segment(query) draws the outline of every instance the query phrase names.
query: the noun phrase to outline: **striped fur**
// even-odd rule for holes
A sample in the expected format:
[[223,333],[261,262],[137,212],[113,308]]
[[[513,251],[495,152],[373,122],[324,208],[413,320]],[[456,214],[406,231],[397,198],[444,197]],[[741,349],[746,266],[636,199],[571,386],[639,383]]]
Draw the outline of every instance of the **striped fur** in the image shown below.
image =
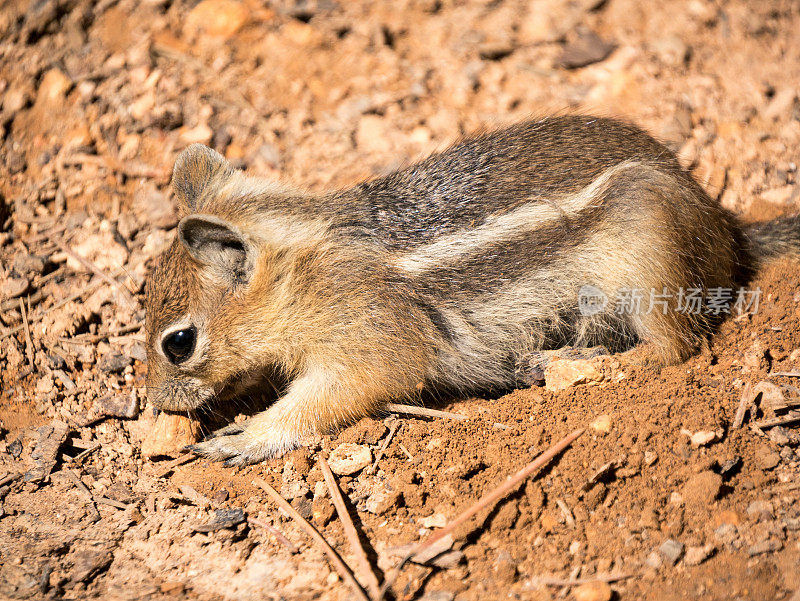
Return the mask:
[[[519,384],[519,366],[533,352],[561,347],[602,345],[620,351],[644,342],[662,362],[679,361],[692,353],[716,324],[712,315],[679,313],[676,306],[679,289],[734,288],[747,281],[760,247],[780,252],[799,246],[796,223],[755,230],[757,249],[732,216],[711,200],[665,148],[633,126],[591,117],[559,117],[525,123],[469,138],[408,168],[347,190],[316,196],[243,175],[213,151],[196,145],[186,150],[176,164],[173,183],[181,208],[181,237],[162,258],[147,282],[148,388],[153,403],[168,410],[192,409],[214,397],[225,398],[245,380],[277,369],[291,382],[281,398],[266,412],[197,446],[198,452],[234,463],[257,461],[298,445],[308,433],[330,430],[380,407],[387,400],[413,397],[420,387],[464,391],[510,388]],[[587,284],[612,299],[623,289],[667,291],[667,310],[616,313],[612,302],[591,316],[579,313],[578,292]],[[186,364],[172,365],[158,347],[164,331],[188,320],[201,331],[203,343]]]

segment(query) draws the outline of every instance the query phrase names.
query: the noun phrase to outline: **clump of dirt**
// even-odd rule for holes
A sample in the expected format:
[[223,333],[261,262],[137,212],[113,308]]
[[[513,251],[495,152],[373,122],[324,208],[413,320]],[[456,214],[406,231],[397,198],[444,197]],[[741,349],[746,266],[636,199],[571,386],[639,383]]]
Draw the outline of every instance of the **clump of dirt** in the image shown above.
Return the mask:
[[[143,282],[155,256],[172,240],[177,218],[168,183],[174,156],[193,141],[211,145],[240,167],[317,190],[347,185],[408,163],[471,131],[555,111],[591,112],[634,120],[668,143],[710,193],[751,221],[797,212],[800,202],[797,161],[800,137],[798,12],[785,3],[693,0],[647,5],[632,1],[362,2],[148,1],[31,0],[0,5],[0,174],[0,596],[15,598],[350,599],[350,592],[322,552],[253,480],[263,477],[353,565],[357,565],[328,493],[316,458],[329,455],[370,561],[382,581],[407,548],[444,525],[561,437],[584,426],[585,434],[540,473],[455,532],[453,546],[427,564],[407,564],[390,590],[395,599],[574,598],[667,599],[780,598],[800,590],[800,432],[797,428],[800,358],[800,262],[788,259],[766,265],[749,288],[761,290],[758,308],[727,319],[702,353],[682,364],[658,369],[617,358],[598,358],[599,375],[567,386],[523,389],[497,398],[441,399],[438,407],[468,418],[375,416],[275,460],[237,470],[186,459],[143,460],[140,445],[156,421],[144,389]],[[610,581],[578,590],[574,581]]]

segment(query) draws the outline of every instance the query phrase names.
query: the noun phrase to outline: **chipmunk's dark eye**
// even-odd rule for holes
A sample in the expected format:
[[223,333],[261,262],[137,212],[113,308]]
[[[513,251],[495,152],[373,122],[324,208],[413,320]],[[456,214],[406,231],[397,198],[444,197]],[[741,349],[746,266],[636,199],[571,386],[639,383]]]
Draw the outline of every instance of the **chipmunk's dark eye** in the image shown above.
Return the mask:
[[166,336],[162,343],[163,350],[170,362],[177,365],[187,360],[191,355],[195,346],[196,330],[193,326],[189,328],[173,332]]

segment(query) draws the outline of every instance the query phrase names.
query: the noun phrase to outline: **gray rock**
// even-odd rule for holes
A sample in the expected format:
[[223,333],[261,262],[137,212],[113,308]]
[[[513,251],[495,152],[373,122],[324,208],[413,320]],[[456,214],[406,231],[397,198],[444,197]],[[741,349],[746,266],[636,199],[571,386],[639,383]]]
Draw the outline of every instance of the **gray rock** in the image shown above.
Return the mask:
[[657,549],[661,554],[670,564],[674,565],[682,557],[684,550],[684,545],[681,543],[673,539],[668,539]]

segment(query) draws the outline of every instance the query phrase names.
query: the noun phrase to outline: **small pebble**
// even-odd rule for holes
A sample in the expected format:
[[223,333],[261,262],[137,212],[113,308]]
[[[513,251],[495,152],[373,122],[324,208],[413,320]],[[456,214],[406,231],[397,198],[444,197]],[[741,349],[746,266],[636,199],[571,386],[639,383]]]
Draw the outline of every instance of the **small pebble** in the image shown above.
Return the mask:
[[610,601],[612,595],[612,591],[608,583],[597,581],[582,584],[574,588],[572,593],[576,601]]
[[350,475],[356,473],[371,464],[372,460],[372,454],[368,446],[349,443],[343,443],[333,450],[328,458],[328,462],[332,472],[338,475]]
[[684,545],[681,543],[673,539],[668,539],[657,549],[667,561],[673,565],[680,559],[684,551]]
[[609,415],[604,414],[597,417],[590,425],[593,430],[599,433],[607,434],[611,430],[612,426],[612,421]]
[[698,565],[710,557],[716,548],[713,544],[709,544],[702,546],[693,546],[687,548],[684,557],[684,564],[691,566]]

